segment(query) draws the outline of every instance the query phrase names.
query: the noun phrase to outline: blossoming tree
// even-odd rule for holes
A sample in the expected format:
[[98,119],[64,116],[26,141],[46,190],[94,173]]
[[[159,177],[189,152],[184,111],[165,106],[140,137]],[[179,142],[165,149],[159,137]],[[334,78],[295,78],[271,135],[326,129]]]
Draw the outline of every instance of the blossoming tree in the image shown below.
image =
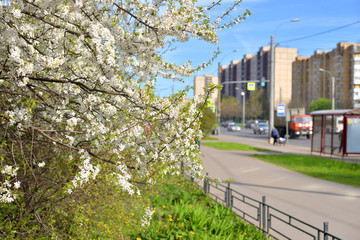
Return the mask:
[[210,18],[210,12],[222,1],[216,1],[206,6],[199,6],[195,0],[66,0],[10,0],[8,5],[0,7],[0,115],[0,152],[1,156],[0,171],[0,203],[22,202],[25,208],[37,209],[43,207],[48,195],[61,197],[65,194],[71,194],[91,180],[105,173],[127,194],[140,194],[138,183],[152,183],[154,174],[177,173],[181,162],[194,174],[201,174],[202,167],[193,138],[200,117],[195,105],[205,101],[201,98],[185,99],[185,90],[164,98],[157,97],[154,93],[154,85],[157,78],[176,80],[184,76],[191,76],[195,71],[207,66],[208,62],[198,66],[191,66],[190,62],[180,65],[164,61],[163,52],[173,43],[195,38],[214,43],[218,41],[216,31],[237,23],[250,13],[245,13],[229,21],[226,17],[242,1],[237,1],[220,16]]

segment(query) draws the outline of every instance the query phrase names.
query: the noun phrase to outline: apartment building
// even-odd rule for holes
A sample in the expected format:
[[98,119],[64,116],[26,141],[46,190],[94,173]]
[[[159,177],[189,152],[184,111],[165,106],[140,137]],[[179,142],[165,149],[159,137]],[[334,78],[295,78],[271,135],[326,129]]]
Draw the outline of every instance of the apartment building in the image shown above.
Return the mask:
[[[360,108],[360,44],[340,42],[333,51],[315,51],[313,56],[309,57],[297,57],[292,66],[292,85],[294,86],[292,90],[292,107],[304,107],[308,110],[311,101],[321,98],[325,98],[332,99],[332,79],[334,79],[334,97],[337,109],[347,109]],[[323,68],[326,72],[319,70]]]
[[[266,80],[270,79],[271,75],[270,73],[271,69],[270,64],[271,58],[270,51],[270,47],[264,47],[264,46],[260,48],[257,54],[257,79],[261,79],[262,78]],[[267,93],[268,89],[267,91],[268,88],[264,88],[267,90],[265,92]],[[265,85],[268,86],[268,84]]]
[[292,96],[291,107],[298,108],[306,106],[307,109],[308,107],[309,101],[307,101],[310,95],[309,90],[311,90],[311,88],[307,87],[309,84],[309,67],[310,57],[299,57],[298,55],[292,65]]
[[[250,54],[246,54],[241,61],[235,60],[231,61],[229,65],[225,66],[223,65],[219,65],[219,72],[220,82],[223,86],[221,93],[223,95],[236,97],[238,103],[242,102],[242,97],[241,92],[245,91],[246,93],[246,97],[250,97],[250,93],[246,91],[246,82],[249,79],[253,76],[256,76],[256,59],[255,55]],[[254,80],[257,77],[253,77]]]
[[274,99],[274,103],[275,109],[278,104],[283,104],[287,105],[291,102],[292,96],[292,64],[295,60],[298,55],[298,51],[297,48],[287,48],[275,47],[275,77],[274,86],[275,90]]
[[[218,79],[219,78],[212,75],[204,75],[202,76],[195,76],[194,79],[194,95],[203,95],[205,94],[204,87],[206,88],[207,87],[211,84],[219,84]],[[220,90],[216,89],[215,90],[211,95],[212,104],[216,106],[217,106],[219,91]]]
[[[244,81],[243,82],[239,84],[238,88],[242,89],[238,92],[245,92],[245,99],[249,99],[251,95],[251,92],[247,91],[247,82],[249,82],[249,80],[256,79],[256,75],[254,67],[256,66],[257,62],[255,55],[251,54],[245,54],[242,59],[239,65],[241,69],[240,81]],[[237,95],[238,102],[240,102],[241,96]]]
[[[336,48],[330,53],[331,64],[327,70],[331,72],[335,79],[335,99],[336,105],[338,109],[345,109],[360,108],[360,44],[348,43],[343,42],[338,44]],[[331,81],[331,77],[327,74],[328,83]]]
[[230,83],[228,82],[238,81],[240,80],[242,70],[240,65],[240,61],[234,60],[227,66],[223,66],[219,65],[219,74],[221,81],[220,81],[223,86],[221,93],[222,94],[228,96],[235,96],[238,94],[240,85],[239,83]]
[[[252,81],[259,81],[262,79],[269,80],[271,75],[271,67],[270,63],[271,57],[269,46],[262,46],[259,50],[256,55],[250,54],[245,54],[241,61],[232,61],[229,66],[219,66],[219,77],[221,83],[228,81],[245,81],[242,83],[225,85],[221,93],[229,96],[233,96],[237,98],[239,103],[241,100],[241,91],[245,90],[247,99],[251,97],[251,92],[246,90],[246,82]],[[284,48],[277,46],[275,49],[275,95],[274,94],[275,102],[275,106],[280,103],[287,104],[291,101],[292,87],[292,63],[298,55],[298,52],[296,48]],[[264,89],[265,98],[269,98],[270,90],[269,83],[266,83]],[[257,82],[256,88],[260,88],[260,82]]]

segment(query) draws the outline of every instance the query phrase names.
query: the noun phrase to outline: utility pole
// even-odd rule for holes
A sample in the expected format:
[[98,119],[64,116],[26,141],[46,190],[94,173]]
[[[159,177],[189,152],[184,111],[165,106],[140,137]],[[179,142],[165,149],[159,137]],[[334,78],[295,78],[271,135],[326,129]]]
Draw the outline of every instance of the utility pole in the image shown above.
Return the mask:
[[301,20],[297,18],[294,19],[289,20],[291,21],[286,21],[280,24],[275,28],[274,33],[271,37],[271,47],[270,51],[271,55],[271,59],[270,63],[271,67],[270,88],[270,95],[269,114],[269,144],[271,140],[271,132],[274,125],[274,114],[275,88],[275,54],[274,41],[274,37],[279,27],[283,25],[284,24],[291,22],[297,22]]
[[272,35],[271,38],[271,47],[270,51],[271,55],[271,59],[270,63],[271,67],[270,84],[270,97],[269,116],[269,142],[270,144],[271,136],[271,132],[274,125],[274,92],[275,86],[274,82],[275,76],[275,58],[274,39],[274,35]]

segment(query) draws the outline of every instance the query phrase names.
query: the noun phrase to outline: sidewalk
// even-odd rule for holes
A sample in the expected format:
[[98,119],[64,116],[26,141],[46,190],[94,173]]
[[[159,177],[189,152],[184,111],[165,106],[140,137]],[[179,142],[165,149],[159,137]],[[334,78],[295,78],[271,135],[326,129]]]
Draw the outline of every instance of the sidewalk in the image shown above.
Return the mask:
[[[226,179],[233,179],[231,186],[233,190],[260,201],[262,196],[266,196],[266,203],[280,210],[321,229],[324,222],[328,222],[330,233],[347,240],[354,240],[359,239],[360,233],[360,225],[359,221],[360,211],[360,188],[352,187],[311,177],[265,162],[259,160],[250,156],[255,152],[235,151],[224,151],[211,148],[204,146],[200,147],[203,157],[204,168],[211,178]],[[276,151],[270,154],[294,154],[311,155],[309,147],[302,147],[289,145],[283,146],[274,146],[269,144],[266,139],[256,139],[252,138],[226,135],[217,135],[218,141],[240,143]],[[299,232],[291,231],[290,234],[294,234],[293,239],[310,239],[298,236]],[[258,154],[269,154],[269,152],[264,153],[256,152]]]
[[247,137],[235,136],[221,134],[211,136],[217,138],[223,142],[231,142],[244,144],[252,146],[266,149],[274,151],[278,153],[289,154],[302,155],[306,155],[321,156],[334,159],[335,160],[340,160],[351,163],[355,163],[360,164],[360,156],[354,156],[350,155],[346,157],[342,158],[341,156],[325,154],[320,154],[315,152],[311,152],[310,147],[296,146],[287,144],[285,145],[275,145],[268,143],[268,141],[264,139],[249,138]]

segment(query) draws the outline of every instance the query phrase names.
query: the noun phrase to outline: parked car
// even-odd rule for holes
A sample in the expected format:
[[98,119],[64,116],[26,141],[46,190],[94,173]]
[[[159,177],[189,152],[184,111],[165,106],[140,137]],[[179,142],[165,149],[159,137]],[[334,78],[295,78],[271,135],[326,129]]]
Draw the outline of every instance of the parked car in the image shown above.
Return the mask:
[[268,124],[268,121],[266,120],[257,120],[257,123],[263,123]]
[[241,130],[240,126],[236,125],[238,124],[232,123],[230,125],[229,123],[228,130],[229,131],[240,131]]
[[254,134],[265,134],[269,132],[269,128],[268,124],[264,123],[257,123],[259,124],[255,124],[254,129],[253,127]]
[[250,129],[254,129],[255,125],[258,123],[257,120],[253,120],[250,124]]
[[254,125],[258,123],[258,120],[248,120],[245,126],[245,128],[249,129],[253,129],[253,127],[256,126]]
[[251,123],[253,123],[253,120],[248,120],[246,123],[245,128],[247,129],[251,129]]
[[230,124],[235,124],[234,121],[230,120],[226,121],[225,121],[223,126],[226,128],[228,128]]
[[259,120],[251,120],[248,124],[247,122],[248,126],[247,128],[254,129],[255,125],[258,124],[262,123],[263,124],[268,124],[268,121],[266,120],[261,120],[257,119]]

